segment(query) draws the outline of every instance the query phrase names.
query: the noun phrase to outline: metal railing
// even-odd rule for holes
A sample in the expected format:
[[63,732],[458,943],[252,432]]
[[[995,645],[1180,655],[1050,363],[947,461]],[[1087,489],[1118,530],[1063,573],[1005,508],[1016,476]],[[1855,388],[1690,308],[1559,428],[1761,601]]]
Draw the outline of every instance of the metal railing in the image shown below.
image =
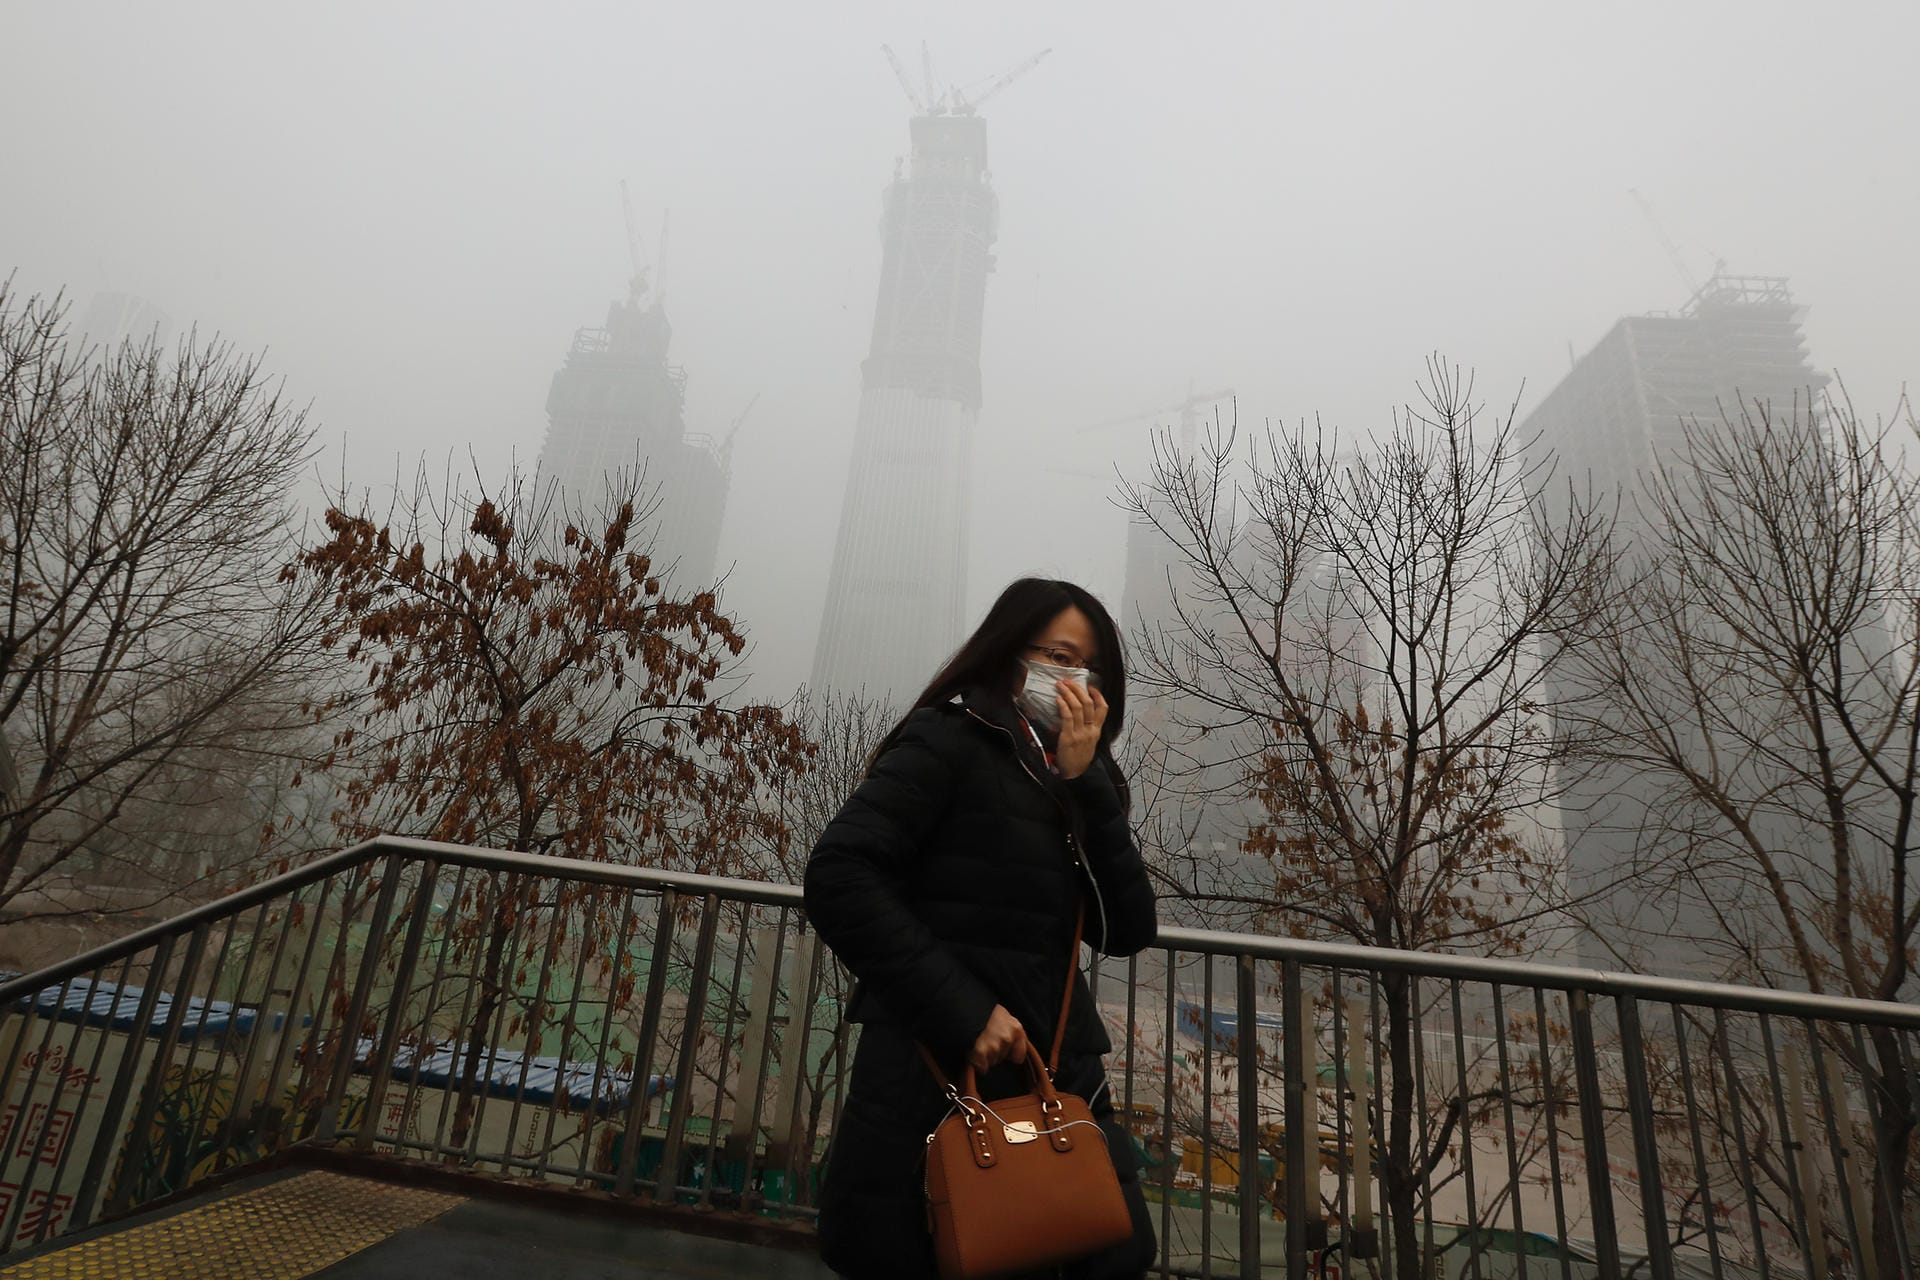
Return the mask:
[[[386,838],[358,846],[37,973],[0,981],[0,1252],[116,1216],[292,1146],[325,1144],[648,1200],[807,1220],[840,1107],[854,1031],[838,1018],[847,978],[806,925],[797,888]],[[1091,967],[1092,992],[1114,1040],[1109,1086],[1157,1225],[1161,1276],[1648,1277],[1915,1274],[1919,1009],[1896,1005],[1525,964],[1166,928],[1151,951]]]

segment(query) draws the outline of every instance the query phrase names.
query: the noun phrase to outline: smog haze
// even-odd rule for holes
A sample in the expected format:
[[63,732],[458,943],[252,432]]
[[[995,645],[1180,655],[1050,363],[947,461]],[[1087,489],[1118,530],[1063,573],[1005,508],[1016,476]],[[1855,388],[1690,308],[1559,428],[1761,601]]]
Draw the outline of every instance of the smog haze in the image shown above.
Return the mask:
[[[1435,349],[1477,370],[1483,397],[1534,405],[1621,316],[1678,307],[1713,270],[1790,278],[1815,367],[1838,372],[1865,415],[1890,410],[1920,353],[1912,64],[1920,10],[1909,4],[1319,5],[1116,6],[1081,4],[97,6],[9,5],[0,52],[7,199],[0,201],[0,265],[23,291],[135,295],[172,319],[256,351],[313,412],[325,449],[315,473],[373,486],[419,464],[532,469],[546,432],[547,391],[577,329],[598,326],[632,274],[620,187],[629,189],[640,252],[663,294],[691,430],[722,437],[740,420],[718,558],[769,692],[807,679],[834,549],[881,272],[881,196],[907,149],[912,106],[880,51],[890,44],[917,83],[924,40],[939,84],[986,85],[1044,48],[1049,56],[982,106],[1000,221],[985,306],[966,595],[972,617],[1012,575],[1042,569],[1119,597],[1126,518],[1112,505],[1114,467],[1135,473],[1188,391],[1235,390],[1242,425],[1315,416],[1352,433],[1383,426]],[[1078,427],[1129,415],[1134,424],[1085,434]]]

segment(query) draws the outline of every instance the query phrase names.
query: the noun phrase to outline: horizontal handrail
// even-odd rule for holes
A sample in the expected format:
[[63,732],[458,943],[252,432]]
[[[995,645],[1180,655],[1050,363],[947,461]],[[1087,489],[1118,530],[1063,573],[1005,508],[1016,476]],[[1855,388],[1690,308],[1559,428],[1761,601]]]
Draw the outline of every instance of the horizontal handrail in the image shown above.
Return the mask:
[[[1310,966],[1495,983],[1802,1018],[1830,1018],[1920,1031],[1920,1006],[1899,1003],[1490,958],[1166,926],[1159,929],[1155,946],[1208,955],[1296,962]],[[397,855],[448,866],[526,874],[571,881],[791,907],[803,904],[799,886],[468,846],[400,836],[379,836],[200,906],[123,938],[0,984],[0,1006],[140,952],[166,937],[177,937],[376,858]]]
[[[842,1019],[850,977],[806,926],[800,887],[381,836],[337,852],[0,987],[0,1087],[22,1139],[0,1149],[0,1253],[133,1210],[205,1174],[292,1147],[337,1143],[701,1208],[736,1206],[802,1222],[813,1213],[823,1147],[841,1123],[855,1034]],[[1459,1226],[1446,1269],[1512,1252],[1545,1222],[1554,1241],[1591,1240],[1599,1275],[1617,1275],[1631,1250],[1647,1249],[1653,1280],[1678,1280],[1680,1252],[1724,1275],[1740,1260],[1795,1253],[1817,1274],[1831,1250],[1882,1247],[1881,1274],[1911,1274],[1918,1251],[1900,1230],[1908,1191],[1869,1154],[1910,1129],[1920,1009],[1898,1003],[1237,932],[1165,927],[1147,952],[1088,968],[1113,1045],[1107,1088],[1153,1190],[1162,1268],[1261,1276],[1269,1226],[1284,1219],[1288,1275],[1305,1276],[1314,1249],[1420,1267],[1410,1223]],[[1375,1171],[1445,1144],[1431,1183],[1395,1182]]]

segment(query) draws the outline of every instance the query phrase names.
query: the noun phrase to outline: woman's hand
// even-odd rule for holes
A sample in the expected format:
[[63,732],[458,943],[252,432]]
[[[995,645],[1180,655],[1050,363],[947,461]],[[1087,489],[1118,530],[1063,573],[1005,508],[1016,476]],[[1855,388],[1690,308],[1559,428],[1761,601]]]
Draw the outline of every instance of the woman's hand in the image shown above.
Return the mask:
[[1092,763],[1107,713],[1107,703],[1098,689],[1088,689],[1078,684],[1062,681],[1056,685],[1060,722],[1054,762],[1061,777],[1070,779],[1080,776]]
[[979,1034],[969,1054],[969,1061],[976,1071],[985,1072],[1002,1061],[1024,1063],[1028,1049],[1028,1043],[1022,1024],[1003,1006],[996,1004],[991,1012],[987,1025]]

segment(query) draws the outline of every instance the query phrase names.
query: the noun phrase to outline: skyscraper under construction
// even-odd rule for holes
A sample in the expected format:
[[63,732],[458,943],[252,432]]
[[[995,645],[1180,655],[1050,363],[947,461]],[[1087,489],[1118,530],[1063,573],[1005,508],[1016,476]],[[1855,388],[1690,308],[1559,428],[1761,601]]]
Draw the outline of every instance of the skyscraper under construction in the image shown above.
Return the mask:
[[[1808,401],[1827,381],[1811,364],[1800,324],[1804,313],[1782,278],[1715,275],[1678,312],[1621,319],[1530,415],[1523,429],[1556,455],[1559,478],[1602,497],[1621,494],[1618,512],[1626,542],[1639,542],[1656,511],[1633,495],[1653,468],[1682,460],[1686,429],[1717,430],[1759,402],[1778,415],[1809,411]],[[1583,962],[1607,969],[1629,960],[1656,973],[1718,977],[1698,940],[1712,934],[1713,905],[1678,893],[1651,900],[1631,873],[1660,855],[1661,841],[1679,827],[1674,799],[1661,784],[1622,763],[1587,767],[1568,784],[1560,805],[1570,887],[1587,902],[1588,929],[1579,944]],[[1556,682],[1551,695],[1556,705],[1571,706],[1584,692]]]
[[689,591],[713,585],[720,528],[727,492],[727,470],[722,455],[707,438],[686,433],[683,416],[686,373],[667,358],[672,329],[658,296],[649,296],[638,272],[626,299],[611,303],[604,328],[578,330],[562,366],[553,376],[546,404],[549,426],[539,460],[540,482],[555,484],[567,516],[597,517],[614,481],[637,482],[640,504],[650,504],[654,562],[673,566],[673,578]]
[[[882,270],[848,480],[813,669],[814,687],[911,698],[963,636],[972,438],[981,400],[980,350],[987,275],[993,270],[999,208],[988,174],[986,123],[973,112],[986,93],[970,103],[958,95],[932,102],[930,83],[926,100],[909,88],[919,110],[910,123],[911,151],[884,195]],[[1033,64],[1036,57],[992,86],[998,89]]]

